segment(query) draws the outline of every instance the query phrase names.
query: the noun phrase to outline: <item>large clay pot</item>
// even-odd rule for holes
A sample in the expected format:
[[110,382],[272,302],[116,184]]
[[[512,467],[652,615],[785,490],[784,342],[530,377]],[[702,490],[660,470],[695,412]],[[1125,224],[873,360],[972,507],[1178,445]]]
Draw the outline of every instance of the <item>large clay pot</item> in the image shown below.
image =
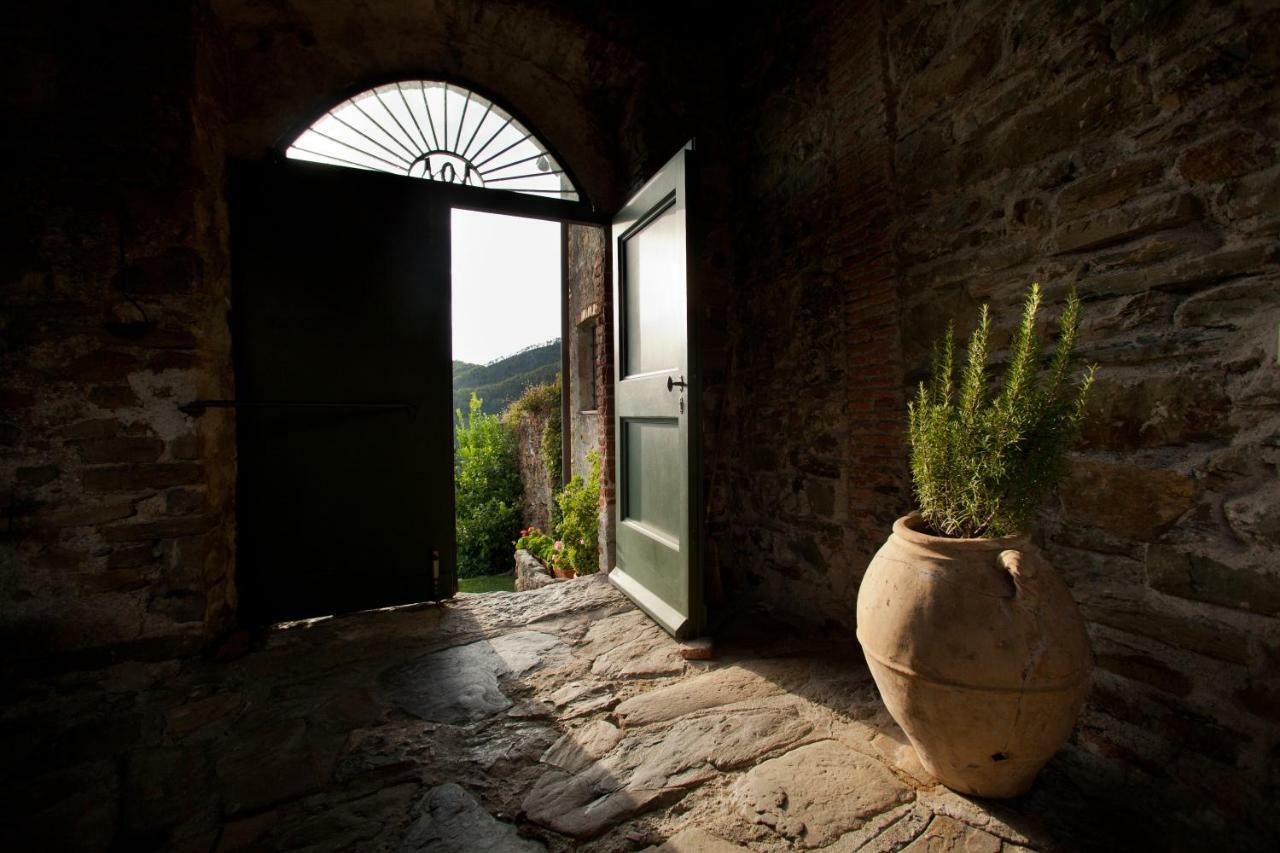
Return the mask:
[[985,797],[1011,797],[1027,791],[1040,769],[1069,737],[1088,691],[1091,657],[1083,621],[1066,585],[1025,535],[993,539],[954,539],[924,534],[922,519],[915,513],[896,521],[892,535],[873,559],[859,589],[856,632],[885,706],[910,739],[925,767],[945,785],[960,792]]

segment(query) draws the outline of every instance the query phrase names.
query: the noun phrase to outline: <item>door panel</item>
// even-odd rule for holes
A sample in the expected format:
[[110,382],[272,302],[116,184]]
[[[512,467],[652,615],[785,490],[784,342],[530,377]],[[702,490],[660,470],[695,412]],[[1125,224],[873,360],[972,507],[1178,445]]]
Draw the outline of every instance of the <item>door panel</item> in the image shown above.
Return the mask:
[[685,351],[685,292],[683,224],[683,210],[677,209],[672,197],[663,211],[649,218],[623,242],[623,265],[628,272],[628,285],[624,290],[627,300],[624,310],[626,347],[624,364],[626,376],[664,370],[678,369],[682,365]]
[[624,434],[622,442],[626,454],[623,463],[625,470],[624,480],[626,484],[621,511],[622,521],[647,529],[654,537],[667,540],[671,547],[678,548],[682,522],[678,501],[661,499],[680,492],[681,467],[670,462],[679,458],[680,448],[679,422],[675,419],[632,419],[624,420]]
[[448,597],[453,592],[454,527],[452,487],[451,348],[448,212],[424,182],[337,168],[288,163],[236,166],[232,175],[233,330],[237,378],[238,508],[237,578],[242,613],[249,622],[271,622]]
[[683,149],[616,216],[613,227],[614,250],[615,370],[615,413],[617,506],[616,563],[609,578],[673,635],[689,636],[701,629],[702,615],[698,512],[697,415],[698,372],[690,341],[694,329],[689,309],[688,210],[686,187],[692,151]]

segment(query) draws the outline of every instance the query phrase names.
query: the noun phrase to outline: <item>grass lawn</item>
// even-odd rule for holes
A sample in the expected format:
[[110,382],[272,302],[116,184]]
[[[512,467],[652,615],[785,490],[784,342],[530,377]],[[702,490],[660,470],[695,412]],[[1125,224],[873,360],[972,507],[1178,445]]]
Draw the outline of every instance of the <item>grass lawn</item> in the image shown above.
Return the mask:
[[497,591],[514,591],[514,573],[509,573],[476,577],[466,577],[458,579],[459,592],[478,593]]

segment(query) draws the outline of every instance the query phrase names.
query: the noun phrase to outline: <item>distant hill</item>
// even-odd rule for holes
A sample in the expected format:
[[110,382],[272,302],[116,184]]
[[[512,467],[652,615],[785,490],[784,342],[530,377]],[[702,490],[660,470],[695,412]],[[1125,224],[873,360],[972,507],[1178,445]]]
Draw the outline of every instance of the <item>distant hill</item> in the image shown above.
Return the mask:
[[454,389],[454,408],[466,411],[472,391],[483,400],[482,411],[499,414],[530,385],[553,382],[561,364],[560,340],[556,339],[549,342],[529,347],[485,365],[475,365],[457,361],[453,361]]
[[460,375],[464,374],[473,369],[480,367],[481,365],[455,360],[453,362],[453,378],[455,383]]

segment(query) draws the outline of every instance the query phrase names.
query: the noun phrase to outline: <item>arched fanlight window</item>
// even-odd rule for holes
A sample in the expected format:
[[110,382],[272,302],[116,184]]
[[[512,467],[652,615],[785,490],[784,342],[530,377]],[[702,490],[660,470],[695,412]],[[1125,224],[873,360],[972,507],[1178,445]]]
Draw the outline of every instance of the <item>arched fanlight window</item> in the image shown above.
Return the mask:
[[400,174],[423,179],[519,192],[577,202],[579,195],[563,169],[540,140],[502,108],[470,90],[445,82],[414,80],[391,83],[365,91],[335,106],[296,138],[285,153],[290,158]]

